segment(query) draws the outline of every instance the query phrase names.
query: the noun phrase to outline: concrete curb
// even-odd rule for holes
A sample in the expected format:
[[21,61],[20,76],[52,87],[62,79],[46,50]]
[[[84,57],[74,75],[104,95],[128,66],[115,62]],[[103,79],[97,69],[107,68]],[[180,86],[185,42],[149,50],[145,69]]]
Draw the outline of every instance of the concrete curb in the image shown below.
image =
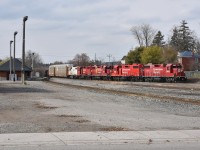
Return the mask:
[[168,143],[171,142],[175,143],[178,142],[196,142],[200,143],[200,130],[178,130],[174,131],[130,131],[108,132],[68,132],[46,133],[27,133],[5,134],[0,134],[0,147],[11,146],[40,146],[45,145],[43,146],[58,145],[80,145],[113,144],[125,144],[129,143],[144,144]]

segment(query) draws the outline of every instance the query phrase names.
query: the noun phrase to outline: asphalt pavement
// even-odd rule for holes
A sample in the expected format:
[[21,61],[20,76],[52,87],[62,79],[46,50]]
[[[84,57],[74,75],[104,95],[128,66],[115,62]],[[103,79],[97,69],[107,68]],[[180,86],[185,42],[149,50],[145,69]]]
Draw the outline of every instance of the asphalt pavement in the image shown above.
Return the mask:
[[172,130],[170,131],[121,131],[115,132],[117,131],[109,132],[66,132],[44,133],[20,133],[4,134],[0,134],[0,149],[5,150],[9,150],[13,149],[17,150],[30,149],[64,149],[66,148],[74,150],[79,149],[132,149],[133,147],[136,149],[172,149],[170,148],[177,149],[199,149],[200,145],[200,130]]

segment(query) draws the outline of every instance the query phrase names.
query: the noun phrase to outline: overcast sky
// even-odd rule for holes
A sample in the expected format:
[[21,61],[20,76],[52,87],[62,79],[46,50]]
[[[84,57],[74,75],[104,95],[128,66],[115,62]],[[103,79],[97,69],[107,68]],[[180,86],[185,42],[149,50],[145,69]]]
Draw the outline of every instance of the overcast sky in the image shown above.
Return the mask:
[[72,59],[77,53],[87,53],[90,58],[94,59],[96,53],[96,57],[108,62],[108,54],[112,55],[111,60],[120,60],[133,47],[138,46],[130,31],[131,26],[145,24],[150,24],[154,29],[159,30],[164,34],[166,40],[170,35],[170,30],[175,26],[180,25],[181,20],[186,20],[191,30],[194,30],[200,37],[200,22],[199,18],[200,10],[200,0],[0,0],[0,58],[3,59],[10,56],[9,47],[9,41],[14,39],[13,35],[14,31],[18,31],[16,38],[16,57],[21,59],[22,51],[22,43],[23,17],[28,16],[29,17],[26,23],[26,51],[31,50],[38,53],[42,58],[44,63],[50,63],[56,61],[65,61]]

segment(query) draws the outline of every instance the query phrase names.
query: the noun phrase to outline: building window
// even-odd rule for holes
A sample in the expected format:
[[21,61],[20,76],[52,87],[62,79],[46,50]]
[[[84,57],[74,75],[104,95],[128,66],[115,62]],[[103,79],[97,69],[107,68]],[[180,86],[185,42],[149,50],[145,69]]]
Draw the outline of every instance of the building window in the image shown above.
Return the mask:
[[197,58],[195,58],[195,64],[198,64],[199,63],[199,59]]

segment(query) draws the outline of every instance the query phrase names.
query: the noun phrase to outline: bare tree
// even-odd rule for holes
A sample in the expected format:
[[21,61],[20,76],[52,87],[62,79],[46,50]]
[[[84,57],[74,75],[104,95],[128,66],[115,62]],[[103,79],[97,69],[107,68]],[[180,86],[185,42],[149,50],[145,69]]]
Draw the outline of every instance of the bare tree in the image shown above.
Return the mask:
[[34,73],[39,72],[41,78],[42,77],[45,75],[45,70],[48,70],[48,66],[47,66],[44,64],[43,64],[41,56],[37,53],[30,50],[29,49],[26,53],[25,60],[25,64],[33,69],[33,72],[32,73],[34,77],[35,75],[36,74]]
[[39,67],[42,63],[43,65],[42,59],[39,54],[30,50],[29,49],[26,53],[25,60],[25,64],[30,67],[32,66],[32,63],[34,63],[34,67]]
[[140,47],[144,46],[143,43],[143,38],[142,33],[140,29],[141,28],[137,26],[133,26],[131,29],[133,35],[136,39],[138,42],[140,46]]
[[144,46],[146,47],[150,46],[156,33],[156,29],[155,31],[149,24],[142,24],[144,25],[137,26],[133,26],[131,29],[131,31],[133,35],[138,42],[138,43],[140,46],[140,47]]
[[83,54],[76,54],[74,58],[72,59],[74,60],[69,60],[68,63],[70,63],[74,65],[75,66],[86,66],[90,64],[90,57],[85,53],[81,53]]

